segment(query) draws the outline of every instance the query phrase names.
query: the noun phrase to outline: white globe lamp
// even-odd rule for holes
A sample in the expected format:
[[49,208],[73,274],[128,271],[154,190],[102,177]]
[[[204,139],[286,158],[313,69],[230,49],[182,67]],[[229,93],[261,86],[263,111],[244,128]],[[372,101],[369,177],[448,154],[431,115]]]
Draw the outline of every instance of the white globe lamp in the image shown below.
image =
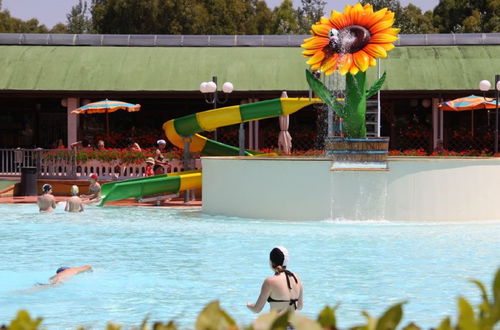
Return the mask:
[[211,81],[207,83],[207,92],[212,93],[216,92],[217,88],[217,86],[215,82]]
[[488,91],[491,87],[491,83],[487,80],[482,80],[481,82],[480,80],[479,86],[480,90],[484,92]]
[[222,87],[223,92],[226,93],[232,93],[232,92],[234,89],[233,84],[230,82],[225,82]]
[[200,85],[199,89],[201,93],[208,93],[208,89],[207,82],[202,82]]

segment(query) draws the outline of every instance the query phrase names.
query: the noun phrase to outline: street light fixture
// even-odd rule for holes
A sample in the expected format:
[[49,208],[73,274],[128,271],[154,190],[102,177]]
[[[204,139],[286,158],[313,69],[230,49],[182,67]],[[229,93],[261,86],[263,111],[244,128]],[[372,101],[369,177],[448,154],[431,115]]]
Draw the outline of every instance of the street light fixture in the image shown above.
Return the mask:
[[[495,78],[496,99],[495,118],[495,122],[494,149],[494,153],[497,154],[498,152],[498,148],[499,126],[499,107],[500,79],[500,75],[496,75]],[[488,91],[491,87],[491,83],[487,80],[482,80],[479,84],[479,86],[480,90],[484,93]]]
[[[225,82],[222,87],[222,92],[224,96],[222,99],[219,95],[219,93],[217,90],[217,77],[213,75],[212,81],[206,82],[201,82],[199,90],[203,94],[205,98],[205,102],[209,104],[213,104],[213,109],[216,109],[218,104],[223,104],[227,102],[228,98],[228,94],[232,93],[234,89],[232,82]],[[217,141],[217,128],[214,131],[214,140]]]

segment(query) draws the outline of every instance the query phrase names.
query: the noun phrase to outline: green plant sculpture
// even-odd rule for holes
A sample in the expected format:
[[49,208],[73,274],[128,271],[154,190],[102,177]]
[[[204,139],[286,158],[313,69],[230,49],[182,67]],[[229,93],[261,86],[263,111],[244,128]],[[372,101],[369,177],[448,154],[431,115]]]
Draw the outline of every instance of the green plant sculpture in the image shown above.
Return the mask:
[[374,13],[372,6],[368,4],[363,6],[359,3],[353,6],[346,6],[344,12],[333,11],[329,18],[324,17],[311,28],[312,37],[305,39],[301,47],[305,49],[303,55],[310,58],[307,62],[313,71],[320,71],[329,76],[337,70],[342,75],[346,75],[346,100],[344,104],[337,101],[324,84],[309,71],[306,71],[306,78],[312,90],[345,121],[345,133],[347,137],[357,138],[366,137],[366,100],[378,92],[385,80],[385,73],[367,92],[366,87],[366,71],[369,66],[376,66],[376,58],[386,58],[388,51],[394,48],[393,42],[398,39],[399,29],[393,28],[394,20],[394,13],[385,8]]

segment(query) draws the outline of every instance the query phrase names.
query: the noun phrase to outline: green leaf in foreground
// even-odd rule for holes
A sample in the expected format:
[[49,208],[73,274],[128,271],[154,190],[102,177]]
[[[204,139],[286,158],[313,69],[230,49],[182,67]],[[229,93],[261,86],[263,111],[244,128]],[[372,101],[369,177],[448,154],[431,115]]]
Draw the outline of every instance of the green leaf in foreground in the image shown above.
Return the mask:
[[336,323],[335,308],[331,308],[330,306],[326,306],[319,314],[317,320],[323,329],[336,329]]
[[197,319],[195,329],[200,330],[212,330],[233,329],[238,329],[238,328],[235,322],[220,306],[218,301],[213,301],[208,304],[202,311],[199,315]]
[[381,318],[377,321],[376,330],[391,330],[395,329],[401,320],[403,315],[402,304],[403,306],[404,302],[393,305],[380,317]]

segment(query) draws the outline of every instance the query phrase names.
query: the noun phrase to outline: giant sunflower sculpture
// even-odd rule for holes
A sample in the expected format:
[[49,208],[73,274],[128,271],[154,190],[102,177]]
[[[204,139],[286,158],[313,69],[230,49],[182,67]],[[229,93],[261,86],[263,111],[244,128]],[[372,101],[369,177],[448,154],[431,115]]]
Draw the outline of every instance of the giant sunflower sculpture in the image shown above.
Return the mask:
[[305,63],[311,66],[311,71],[320,71],[329,76],[337,70],[342,75],[346,75],[346,94],[345,103],[338,102],[329,90],[307,69],[306,78],[312,90],[345,121],[345,136],[355,138],[366,138],[366,100],[378,92],[385,80],[385,73],[367,92],[366,87],[366,70],[377,63],[376,58],[387,58],[387,52],[394,48],[393,42],[399,40],[397,36],[399,29],[391,27],[394,23],[394,14],[386,8],[375,12],[370,4],[363,5],[359,3],[353,6],[347,5],[343,13],[332,10],[330,18],[323,18],[311,27],[312,37],[305,39],[301,47],[305,49],[302,54],[310,59]]
[[338,69],[341,75],[348,73],[356,74],[360,71],[365,72],[369,66],[375,66],[377,58],[387,58],[387,52],[394,48],[393,42],[398,40],[399,29],[391,27],[394,23],[394,13],[385,8],[375,12],[370,4],[364,6],[358,3],[352,7],[348,5],[345,8],[344,13],[332,11],[330,18],[321,17],[320,22],[313,25],[311,32],[313,36],[305,40],[301,47],[305,49],[303,55],[310,58],[307,62],[313,70],[320,70],[328,76]]

